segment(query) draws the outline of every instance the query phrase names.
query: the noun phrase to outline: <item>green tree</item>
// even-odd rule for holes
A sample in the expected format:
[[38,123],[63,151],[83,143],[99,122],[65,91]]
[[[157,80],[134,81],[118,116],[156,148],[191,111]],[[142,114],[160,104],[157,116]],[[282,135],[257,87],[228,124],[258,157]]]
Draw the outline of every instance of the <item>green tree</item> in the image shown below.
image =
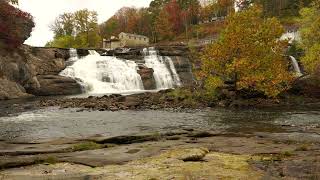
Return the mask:
[[305,8],[300,11],[301,17],[301,27],[300,31],[302,40],[301,45],[302,47],[305,51],[305,55],[302,59],[302,62],[308,72],[312,74],[316,72],[320,67],[320,1],[315,1],[310,8]]
[[50,29],[54,32],[54,40],[48,43],[47,42],[47,46],[61,47],[68,48],[74,47],[78,48],[95,47],[99,47],[101,43],[100,32],[98,24],[97,15],[96,11],[91,11],[84,9],[85,10],[80,10],[74,13],[65,13],[61,15],[56,19],[54,23],[50,25]]
[[246,90],[257,91],[262,93],[269,97],[275,97],[280,93],[289,88],[293,75],[287,71],[288,64],[288,60],[281,55],[286,43],[279,40],[284,31],[284,29],[276,18],[270,18],[266,19],[262,18],[262,10],[255,6],[246,10],[233,14],[227,18],[227,24],[226,28],[222,33],[216,43],[212,44],[207,48],[202,56],[202,65],[201,70],[198,75],[203,78],[206,78],[206,87],[210,89],[222,86],[224,80],[234,80],[235,90]]
[[93,11],[89,11],[88,9],[83,9],[85,10],[80,10],[74,13],[74,18],[75,24],[76,34],[86,34],[87,42],[87,46],[85,47],[96,47],[100,42],[100,38],[96,38],[98,37],[97,34],[99,33],[98,18],[97,19],[98,15],[97,12]]
[[56,38],[67,35],[70,36],[74,34],[75,30],[74,21],[75,21],[74,14],[70,13],[65,13],[63,14],[62,14],[58,17],[56,19],[53,24],[52,24],[49,26],[51,30],[52,31],[53,31]]
[[67,35],[63,35],[65,36],[60,36],[55,38],[54,40],[47,43],[46,46],[47,47],[51,47],[68,48],[74,48],[75,44],[75,38],[73,36]]

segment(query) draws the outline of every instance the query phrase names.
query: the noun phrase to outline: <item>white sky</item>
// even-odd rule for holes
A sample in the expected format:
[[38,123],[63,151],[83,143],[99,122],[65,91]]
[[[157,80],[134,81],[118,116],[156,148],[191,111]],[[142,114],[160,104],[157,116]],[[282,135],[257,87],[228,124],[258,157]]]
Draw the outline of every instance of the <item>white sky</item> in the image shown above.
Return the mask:
[[53,38],[53,33],[50,31],[49,26],[55,19],[59,15],[65,12],[73,12],[82,9],[86,8],[90,10],[94,10],[98,12],[99,16],[99,23],[104,22],[113,15],[116,11],[125,6],[146,7],[150,4],[151,0],[19,0],[19,8],[30,13],[34,16],[34,20],[36,24],[31,37],[24,43],[34,46],[44,46],[47,42]]

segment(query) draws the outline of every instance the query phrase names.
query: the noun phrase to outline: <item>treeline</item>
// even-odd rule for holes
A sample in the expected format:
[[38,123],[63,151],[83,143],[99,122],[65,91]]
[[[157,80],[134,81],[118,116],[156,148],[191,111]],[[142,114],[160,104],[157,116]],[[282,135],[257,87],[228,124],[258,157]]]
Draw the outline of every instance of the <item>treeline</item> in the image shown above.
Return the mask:
[[54,40],[48,43],[47,46],[66,47],[100,47],[102,43],[102,39],[108,39],[112,36],[118,36],[119,33],[123,32],[141,34],[149,37],[152,43],[156,43],[164,41],[181,40],[188,40],[194,38],[201,38],[209,36],[214,36],[220,32],[224,27],[223,19],[227,16],[235,11],[235,9],[243,10],[255,4],[261,6],[263,16],[268,17],[287,17],[298,16],[300,9],[310,4],[310,0],[240,0],[235,3],[235,0],[153,0],[147,8],[124,7],[117,12],[112,17],[102,24],[98,25],[96,12],[86,10],[82,10],[74,13],[67,13],[60,15],[52,25],[51,28],[55,35]]
[[21,45],[30,36],[32,29],[34,26],[33,17],[28,13],[24,12],[13,6],[9,3],[17,4],[19,2],[16,0],[8,0],[4,1],[0,1],[0,49],[4,49],[3,48],[7,49],[12,49],[17,47]]
[[171,40],[178,37],[181,35],[185,38],[191,38],[199,35],[199,24],[213,21],[221,17],[225,17],[229,14],[234,12],[237,5],[240,10],[254,4],[258,4],[263,7],[263,15],[270,17],[285,17],[298,16],[300,9],[310,4],[311,0],[239,0],[236,4],[234,0],[153,0],[148,8],[139,9],[126,7],[121,9],[111,18],[100,26],[101,34],[102,37],[107,38],[113,35],[117,35],[121,32],[125,32],[142,34],[150,37],[153,42],[158,42],[164,40]]
[[239,0],[237,4],[241,10],[255,3],[261,5],[263,8],[263,14],[264,16],[275,17],[283,17],[298,16],[299,14],[300,9],[309,5],[313,1],[311,0]]
[[102,37],[109,37],[112,35],[117,35],[121,32],[138,33],[150,37],[151,41],[156,42],[160,40],[164,40],[171,39],[175,36],[185,31],[190,25],[197,24],[199,20],[200,4],[198,0],[155,0],[151,2],[149,7],[140,9],[126,7],[121,9],[112,17],[107,21],[100,26]]

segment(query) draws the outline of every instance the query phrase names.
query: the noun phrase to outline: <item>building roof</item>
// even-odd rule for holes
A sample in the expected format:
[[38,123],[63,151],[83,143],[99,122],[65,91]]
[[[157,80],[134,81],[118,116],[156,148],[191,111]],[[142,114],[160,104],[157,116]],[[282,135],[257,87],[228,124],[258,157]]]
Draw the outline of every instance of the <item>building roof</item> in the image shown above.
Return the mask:
[[144,38],[148,38],[149,39],[147,36],[134,34],[121,32],[119,35],[122,34],[130,36],[132,36]]

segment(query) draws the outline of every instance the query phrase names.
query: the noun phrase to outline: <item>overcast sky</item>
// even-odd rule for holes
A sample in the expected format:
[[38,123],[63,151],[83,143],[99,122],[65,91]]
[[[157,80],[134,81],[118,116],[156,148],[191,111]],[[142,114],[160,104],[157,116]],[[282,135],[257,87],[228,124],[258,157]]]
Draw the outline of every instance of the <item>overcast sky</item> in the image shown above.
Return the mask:
[[66,12],[73,12],[82,9],[86,8],[90,10],[94,10],[98,12],[99,16],[99,23],[106,21],[109,18],[118,10],[124,6],[147,7],[152,0],[19,0],[19,8],[32,14],[34,18],[36,25],[32,33],[32,36],[24,43],[34,46],[44,46],[47,42],[53,38],[53,33],[49,30],[49,26],[59,14]]

